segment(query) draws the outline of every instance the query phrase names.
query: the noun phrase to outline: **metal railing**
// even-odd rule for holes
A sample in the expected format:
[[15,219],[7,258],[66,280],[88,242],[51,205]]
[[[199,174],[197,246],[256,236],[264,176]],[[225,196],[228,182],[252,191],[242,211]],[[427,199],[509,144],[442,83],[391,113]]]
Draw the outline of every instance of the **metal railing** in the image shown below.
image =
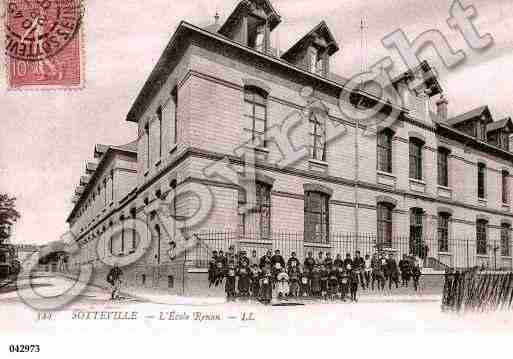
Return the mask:
[[274,232],[264,237],[256,233],[247,233],[241,234],[238,230],[218,231],[210,231],[194,232],[195,236],[202,244],[188,251],[188,261],[199,267],[206,267],[214,250],[226,252],[233,246],[236,252],[245,251],[249,257],[255,250],[258,258],[262,256],[268,251],[280,250],[282,256],[287,260],[293,251],[301,262],[305,259],[309,251],[316,259],[320,251],[325,255],[328,251],[334,260],[339,253],[343,260],[347,254],[354,256],[355,252],[359,251],[362,257],[378,252],[391,253],[398,261],[404,255],[417,257],[423,260],[424,267],[436,270],[444,270],[448,268],[470,268],[477,267],[496,270],[510,270],[513,266],[512,257],[503,255],[504,253],[511,254],[511,243],[505,243],[499,238],[487,238],[486,243],[478,243],[475,238],[450,238],[444,241],[431,237],[426,237],[413,239],[408,236],[395,236],[386,241],[371,233],[333,233],[320,238],[324,240],[312,241],[305,237],[304,232]]

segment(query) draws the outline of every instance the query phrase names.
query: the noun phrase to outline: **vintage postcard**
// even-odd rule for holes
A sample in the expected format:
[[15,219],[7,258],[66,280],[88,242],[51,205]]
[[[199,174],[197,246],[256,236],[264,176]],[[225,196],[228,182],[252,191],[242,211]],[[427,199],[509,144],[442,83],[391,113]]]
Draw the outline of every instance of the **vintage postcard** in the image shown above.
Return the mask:
[[509,80],[513,72],[513,2],[504,0],[298,0],[190,0],[107,1],[89,0],[1,0],[2,57],[0,75],[0,357],[105,357],[164,355],[261,357],[320,356],[489,357],[508,354],[513,332],[513,110]]

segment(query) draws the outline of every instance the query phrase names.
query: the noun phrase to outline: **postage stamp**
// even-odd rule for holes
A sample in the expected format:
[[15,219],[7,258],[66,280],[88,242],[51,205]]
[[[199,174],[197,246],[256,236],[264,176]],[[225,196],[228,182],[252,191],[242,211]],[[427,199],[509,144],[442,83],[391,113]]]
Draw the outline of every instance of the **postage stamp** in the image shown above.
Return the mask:
[[5,27],[6,33],[5,44],[6,66],[9,89],[17,89],[78,88],[82,87],[84,78],[83,73],[81,27],[83,11],[83,3],[79,0],[8,0],[7,5],[7,14],[5,18]]

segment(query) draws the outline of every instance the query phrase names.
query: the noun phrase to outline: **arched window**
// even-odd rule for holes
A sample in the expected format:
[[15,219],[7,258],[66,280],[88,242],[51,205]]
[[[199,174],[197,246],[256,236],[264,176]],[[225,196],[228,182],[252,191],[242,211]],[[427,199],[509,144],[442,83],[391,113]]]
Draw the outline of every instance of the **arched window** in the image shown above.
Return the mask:
[[305,193],[305,207],[304,211],[305,241],[313,243],[328,243],[329,233],[329,195],[324,193],[311,191]]
[[393,132],[389,129],[384,129],[378,133],[377,140],[377,165],[378,170],[383,172],[392,173],[392,144]]
[[393,224],[392,219],[392,215],[393,205],[385,202],[377,203],[377,242],[378,246],[386,248],[392,248],[392,226]]
[[244,103],[245,107],[244,116],[244,128],[243,126],[244,138],[247,141],[251,141],[256,146],[266,147],[265,133],[267,125],[267,93],[261,89],[251,86],[246,86],[244,89]]

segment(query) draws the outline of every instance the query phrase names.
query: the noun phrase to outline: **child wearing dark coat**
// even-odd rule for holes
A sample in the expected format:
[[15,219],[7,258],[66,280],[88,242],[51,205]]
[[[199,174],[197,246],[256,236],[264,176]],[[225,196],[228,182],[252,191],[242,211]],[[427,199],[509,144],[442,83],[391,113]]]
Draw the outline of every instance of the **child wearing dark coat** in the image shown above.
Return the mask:
[[356,302],[357,300],[357,292],[358,288],[359,276],[356,270],[351,270],[349,273],[350,279],[349,284],[350,282],[350,287],[351,301]]
[[239,295],[242,297],[249,297],[251,282],[251,275],[247,262],[242,262],[237,272],[238,280],[238,287]]
[[329,272],[328,285],[328,294],[330,299],[333,300],[335,297],[338,291],[338,272],[336,267],[332,267]]
[[340,297],[342,301],[345,301],[346,295],[348,291],[349,287],[349,278],[350,280],[348,273],[346,269],[342,267],[338,267],[338,279],[339,285]]
[[295,263],[290,265],[289,272],[290,287],[289,296],[294,297],[298,296],[300,291],[300,279],[301,275],[299,267]]
[[253,264],[251,267],[251,294],[254,299],[258,298],[260,294],[260,283],[261,271],[257,264]]
[[227,297],[227,301],[231,301],[235,300],[236,292],[235,285],[236,287],[236,272],[235,267],[231,264],[227,266],[225,273],[226,280],[225,285],[225,290]]
[[417,291],[419,290],[419,283],[421,275],[421,270],[420,266],[418,262],[415,262],[415,263],[412,270],[412,274],[413,280],[414,290]]
[[322,298],[326,298],[328,289],[328,282],[329,272],[325,265],[321,265],[321,271],[320,269],[321,277],[321,294]]
[[311,275],[311,290],[312,296],[316,297],[320,297],[321,295],[321,274],[319,266],[315,265],[313,268]]
[[302,272],[300,276],[301,285],[300,286],[301,296],[305,297],[311,295],[310,282],[311,284],[311,272],[310,268],[306,267],[305,267]]
[[270,303],[272,298],[273,279],[273,275],[269,266],[265,266],[263,270],[260,287],[260,300],[265,303]]

